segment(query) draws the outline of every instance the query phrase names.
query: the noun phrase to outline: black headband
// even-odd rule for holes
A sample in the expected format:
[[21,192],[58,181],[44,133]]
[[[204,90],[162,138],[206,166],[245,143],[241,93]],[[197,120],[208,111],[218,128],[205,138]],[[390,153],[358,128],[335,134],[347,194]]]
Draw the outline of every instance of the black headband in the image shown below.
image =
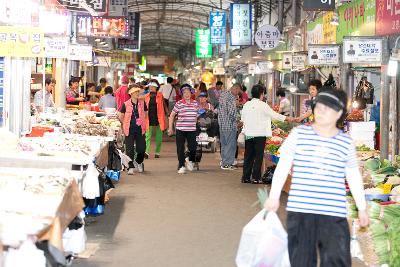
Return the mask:
[[330,93],[326,92],[320,92],[314,100],[314,106],[316,103],[320,103],[325,105],[337,111],[343,110],[343,109],[345,106],[345,104],[336,96]]

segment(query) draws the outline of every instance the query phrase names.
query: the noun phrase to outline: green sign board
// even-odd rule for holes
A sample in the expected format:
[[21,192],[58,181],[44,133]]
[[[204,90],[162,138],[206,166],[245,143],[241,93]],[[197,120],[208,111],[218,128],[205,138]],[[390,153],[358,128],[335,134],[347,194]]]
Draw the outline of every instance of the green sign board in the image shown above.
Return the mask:
[[211,58],[212,56],[212,46],[210,42],[210,30],[208,29],[196,29],[196,57],[199,58]]
[[339,25],[337,29],[337,43],[343,43],[343,37],[348,36],[375,36],[375,27],[376,5],[376,0],[353,0],[352,2],[345,4],[341,5],[338,9],[339,17]]

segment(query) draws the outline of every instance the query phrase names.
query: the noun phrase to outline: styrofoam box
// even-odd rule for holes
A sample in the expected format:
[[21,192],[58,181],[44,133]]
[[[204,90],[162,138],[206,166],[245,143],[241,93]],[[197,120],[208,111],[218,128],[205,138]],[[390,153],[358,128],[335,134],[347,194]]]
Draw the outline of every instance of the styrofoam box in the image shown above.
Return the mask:
[[349,130],[352,131],[375,131],[376,126],[375,125],[375,121],[371,121],[367,122],[349,122]]
[[352,139],[355,140],[374,140],[375,134],[375,132],[363,132],[359,131],[355,132],[351,131],[349,133]]
[[370,149],[374,149],[375,145],[375,142],[373,141],[358,140],[354,140],[355,145],[357,146],[364,145],[370,148]]

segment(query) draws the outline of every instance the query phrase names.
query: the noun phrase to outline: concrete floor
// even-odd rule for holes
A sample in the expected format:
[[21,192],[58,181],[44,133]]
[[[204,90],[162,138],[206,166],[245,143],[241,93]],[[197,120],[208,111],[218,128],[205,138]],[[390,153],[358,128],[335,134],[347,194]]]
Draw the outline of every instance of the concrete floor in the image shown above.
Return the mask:
[[[145,161],[145,173],[132,176],[124,175],[111,196],[111,200],[106,208],[105,214],[99,217],[87,219],[88,224],[86,228],[89,243],[98,243],[100,247],[96,254],[88,259],[81,259],[75,260],[73,266],[88,267],[119,267],[123,266],[146,267],[154,266],[167,267],[233,267],[242,228],[259,210],[259,206],[252,206],[257,200],[257,189],[262,186],[240,183],[241,169],[234,171],[223,171],[219,169],[219,154],[204,154],[203,160],[200,165],[200,170],[184,175],[176,175],[177,158],[175,151],[175,143],[168,142],[163,145],[161,158],[156,160],[152,154],[150,159]],[[283,207],[279,214],[284,222],[286,214]],[[352,266],[364,266],[356,264]]]

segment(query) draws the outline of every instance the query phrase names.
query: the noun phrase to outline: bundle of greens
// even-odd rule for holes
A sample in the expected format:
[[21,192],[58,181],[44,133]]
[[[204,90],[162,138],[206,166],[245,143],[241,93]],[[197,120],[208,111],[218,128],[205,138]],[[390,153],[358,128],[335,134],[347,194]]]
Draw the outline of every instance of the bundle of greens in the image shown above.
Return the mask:
[[375,252],[377,253],[379,260],[381,264],[389,264],[389,266],[400,266],[400,205],[392,205],[382,206],[374,202],[370,202],[369,209],[369,214],[372,220],[371,221],[370,229],[374,243]]

